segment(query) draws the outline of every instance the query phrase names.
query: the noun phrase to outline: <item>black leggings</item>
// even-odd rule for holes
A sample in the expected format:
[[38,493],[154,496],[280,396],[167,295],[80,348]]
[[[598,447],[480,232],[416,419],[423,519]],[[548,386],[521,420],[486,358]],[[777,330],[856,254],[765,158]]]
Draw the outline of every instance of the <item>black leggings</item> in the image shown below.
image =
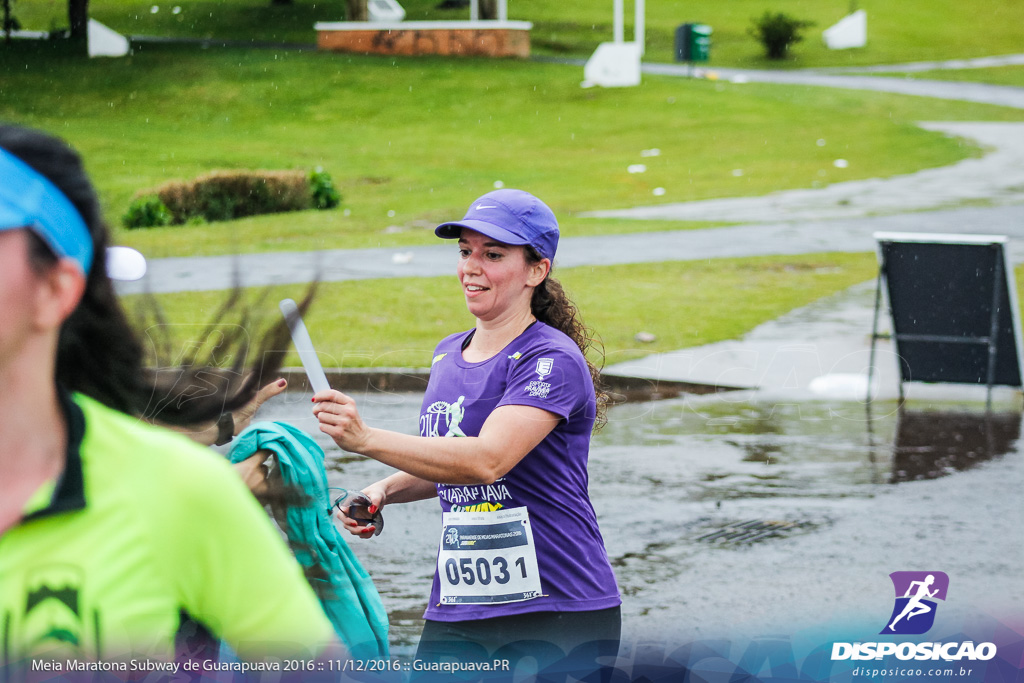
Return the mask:
[[424,662],[484,662],[507,661],[513,671],[519,661],[528,658],[539,671],[564,671],[577,673],[611,667],[618,652],[621,630],[620,607],[601,610],[577,612],[537,612],[494,618],[454,622],[426,621],[415,658]]

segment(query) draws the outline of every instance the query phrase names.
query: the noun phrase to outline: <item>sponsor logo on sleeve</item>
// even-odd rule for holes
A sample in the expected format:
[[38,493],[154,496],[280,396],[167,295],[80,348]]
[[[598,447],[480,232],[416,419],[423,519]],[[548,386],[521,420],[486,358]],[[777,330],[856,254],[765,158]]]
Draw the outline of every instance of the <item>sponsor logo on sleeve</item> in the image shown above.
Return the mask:
[[532,381],[526,386],[525,391],[530,397],[543,398],[547,398],[552,387],[550,383],[543,381],[552,371],[554,362],[552,358],[540,358],[537,362],[535,370],[539,379]]
[[525,390],[530,397],[547,398],[551,389],[551,384],[541,381],[535,381],[530,381]]

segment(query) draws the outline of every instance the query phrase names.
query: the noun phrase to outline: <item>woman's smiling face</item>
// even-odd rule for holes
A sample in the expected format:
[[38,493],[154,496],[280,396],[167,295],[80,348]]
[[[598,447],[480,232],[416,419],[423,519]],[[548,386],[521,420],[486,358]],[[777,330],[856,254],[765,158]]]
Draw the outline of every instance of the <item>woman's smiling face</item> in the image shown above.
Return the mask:
[[488,321],[499,319],[511,313],[528,312],[533,289],[547,273],[546,259],[539,264],[527,263],[524,247],[504,244],[471,229],[463,228],[459,242],[460,256],[457,268],[457,273],[469,311],[478,319]]

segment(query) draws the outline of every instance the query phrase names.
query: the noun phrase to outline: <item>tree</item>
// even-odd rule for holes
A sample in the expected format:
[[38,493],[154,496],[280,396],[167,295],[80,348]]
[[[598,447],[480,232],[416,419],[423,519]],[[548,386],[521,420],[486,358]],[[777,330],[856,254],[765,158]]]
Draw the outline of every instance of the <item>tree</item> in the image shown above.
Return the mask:
[[367,0],[347,0],[346,9],[346,21],[367,21],[368,17]]
[[70,37],[74,40],[86,41],[89,15],[88,14],[88,4],[89,0],[69,0],[68,5],[68,14],[70,29]]
[[6,41],[10,43],[10,32],[20,28],[20,24],[18,21],[12,14],[11,6],[12,0],[2,0],[3,15],[2,16],[2,27],[0,27],[4,33]]

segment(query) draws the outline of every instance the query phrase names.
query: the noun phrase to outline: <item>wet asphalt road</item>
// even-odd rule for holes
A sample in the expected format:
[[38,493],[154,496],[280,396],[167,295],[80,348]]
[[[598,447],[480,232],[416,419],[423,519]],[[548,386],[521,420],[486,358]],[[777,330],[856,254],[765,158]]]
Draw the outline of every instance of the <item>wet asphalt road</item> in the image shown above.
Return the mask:
[[[1024,557],[1019,521],[1024,505],[1017,491],[1024,465],[1017,451],[1021,417],[1018,411],[998,412],[987,421],[979,405],[919,404],[915,410],[899,416],[893,402],[874,403],[870,417],[861,403],[765,399],[749,392],[624,405],[612,409],[608,426],[595,437],[591,455],[590,492],[623,596],[624,653],[651,642],[683,643],[710,637],[746,638],[811,629],[881,628],[891,606],[890,571],[936,567],[956,578],[959,600],[945,607],[938,627],[953,631],[978,612],[999,615],[1024,600],[1018,569]],[[440,514],[435,500],[384,508],[387,527],[380,537],[350,543],[379,588],[392,622],[391,641],[395,654],[411,656],[417,642],[440,532]],[[356,397],[369,424],[414,433],[421,394],[370,394]],[[315,434],[326,451],[331,486],[359,488],[392,472],[371,460],[341,452],[321,434]],[[284,420],[315,431],[307,396],[291,392],[264,407],[259,418]]]

